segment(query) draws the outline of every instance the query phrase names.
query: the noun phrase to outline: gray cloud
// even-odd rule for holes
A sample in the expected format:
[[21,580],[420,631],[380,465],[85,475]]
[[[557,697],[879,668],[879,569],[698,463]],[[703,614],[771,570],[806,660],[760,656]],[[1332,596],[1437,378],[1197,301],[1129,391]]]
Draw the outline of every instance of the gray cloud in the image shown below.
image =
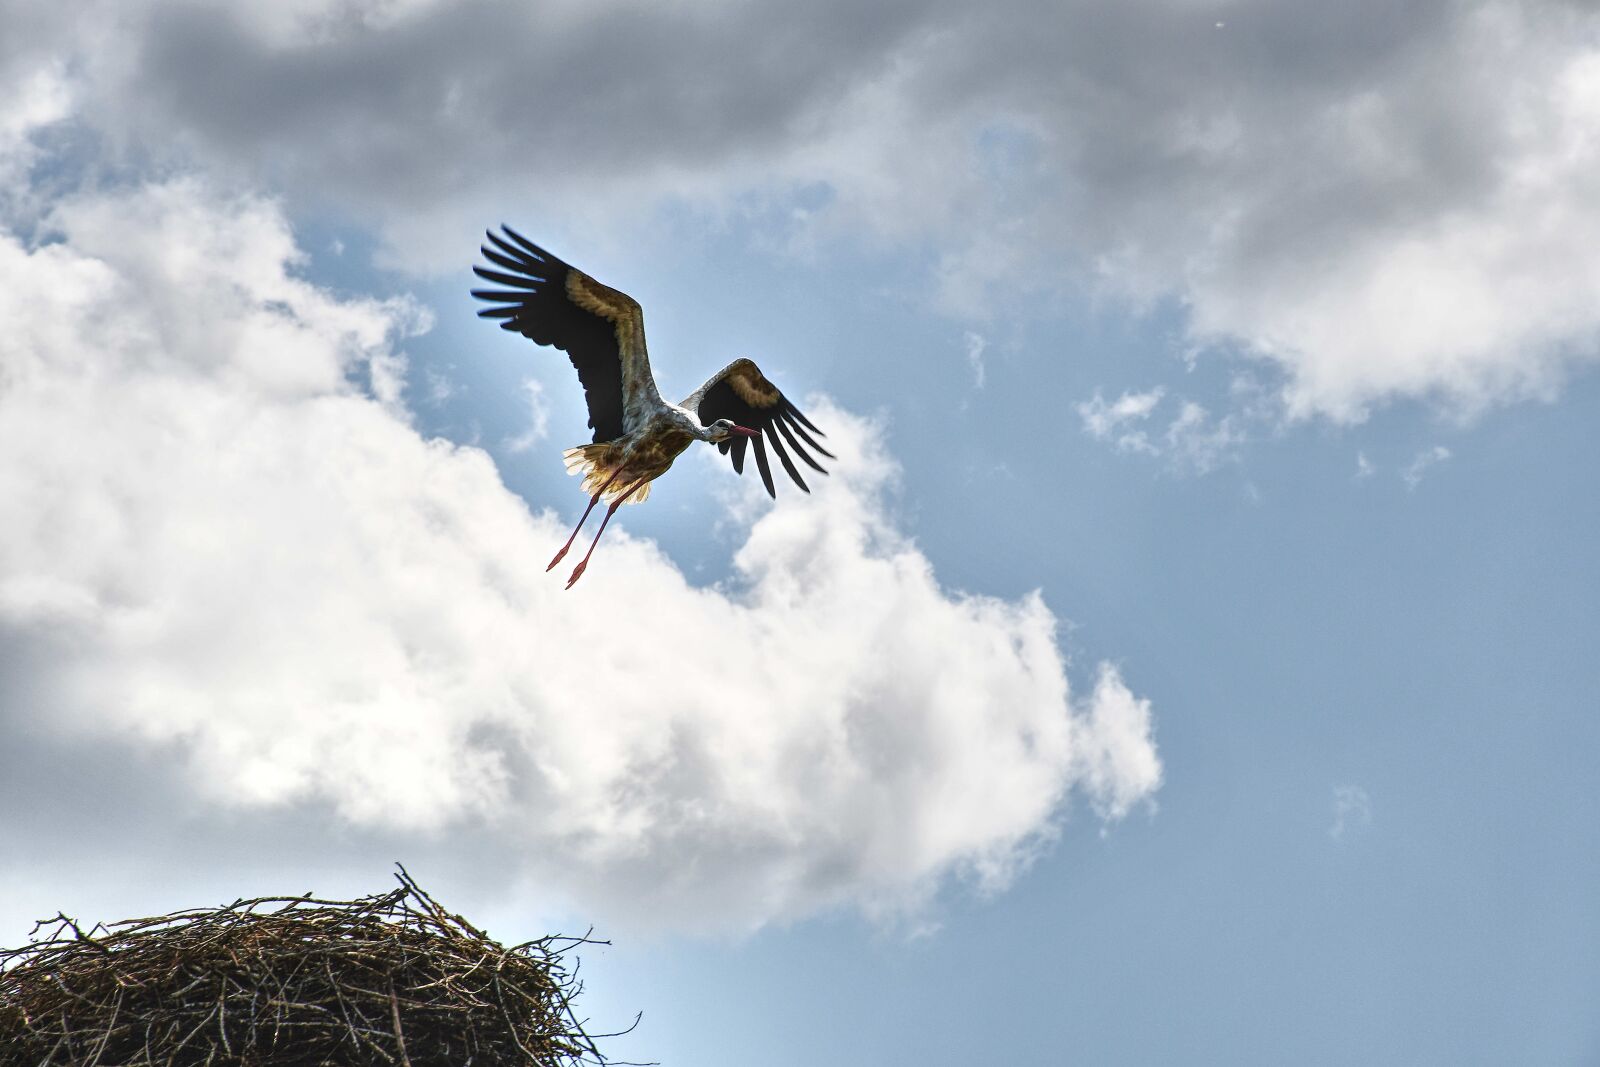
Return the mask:
[[[469,0],[430,7],[378,29],[358,19],[308,19],[298,33],[270,33],[238,5],[155,5],[130,30],[143,47],[138,61],[108,80],[101,104],[147,141],[183,136],[203,154],[306,190],[326,190],[369,206],[375,195],[392,209],[433,209],[439,202],[491,188],[517,188],[529,199],[587,189],[604,199],[611,184],[667,165],[712,171],[733,159],[779,152],[799,136],[806,117],[836,104],[850,82],[879,68],[915,23],[913,4],[755,6],[599,5],[576,13],[561,6]],[[137,109],[117,106],[122,99],[138,100]]]
[[140,158],[182,159],[360,217],[387,234],[390,256],[418,266],[458,262],[461,236],[511,207],[561,228],[622,240],[669,202],[720,212],[742,202],[793,204],[799,190],[826,190],[821,202],[787,214],[809,239],[873,237],[932,249],[930,269],[946,311],[980,319],[1008,294],[1085,283],[1137,300],[1176,296],[1188,309],[1192,339],[1269,362],[1282,371],[1285,411],[1353,420],[1394,396],[1437,397],[1462,410],[1555,390],[1571,366],[1594,357],[1600,324],[1600,211],[1589,192],[1600,120],[1600,21],[1591,5],[1499,1],[1288,5],[1250,0],[1200,7],[1184,2],[943,4],[606,4],[303,0],[284,6],[142,2],[95,6],[74,25],[34,15],[28,31],[74,62],[83,121]]

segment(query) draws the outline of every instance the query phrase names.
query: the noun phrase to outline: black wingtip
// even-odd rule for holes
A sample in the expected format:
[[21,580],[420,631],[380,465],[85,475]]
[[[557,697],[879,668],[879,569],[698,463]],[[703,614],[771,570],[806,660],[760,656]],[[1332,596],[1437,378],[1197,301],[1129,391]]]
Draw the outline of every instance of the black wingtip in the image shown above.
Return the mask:
[[480,266],[475,266],[474,273],[480,278],[498,284],[533,291],[532,284],[535,280],[525,276],[519,276],[493,270]]
[[528,258],[504,253],[488,246],[484,246],[479,250],[485,259],[498,266],[517,273],[525,285],[528,281],[541,282],[546,280],[544,271],[541,265]]
[[[542,278],[545,272],[566,266],[508,226],[502,226],[505,237],[486,230],[486,236],[490,244],[503,252],[516,262],[514,268]],[[487,246],[483,250],[487,258],[498,261]]]
[[503,231],[539,261],[544,262],[551,258],[546,251],[523,236],[507,224],[502,223]]
[[802,423],[811,430],[820,436],[826,436],[826,434],[815,426],[794,404],[790,403],[786,405],[787,412],[793,415]]
[[771,423],[778,431],[801,460],[818,473],[827,474],[826,470],[814,459],[802,447],[791,429],[788,421],[780,417]]
[[[824,456],[830,459],[836,459],[837,457],[813,439],[801,425],[793,417],[798,413],[792,406],[779,417],[779,424],[792,429],[809,446]],[[824,436],[821,431],[817,431],[820,436]]]
[[809,493],[809,488],[795,466],[784,447],[775,423],[766,427],[766,434],[785,471],[802,491]]
[[767,456],[763,437],[759,435],[749,439],[753,444],[758,470],[764,485],[770,496],[775,499],[776,495],[775,488]]

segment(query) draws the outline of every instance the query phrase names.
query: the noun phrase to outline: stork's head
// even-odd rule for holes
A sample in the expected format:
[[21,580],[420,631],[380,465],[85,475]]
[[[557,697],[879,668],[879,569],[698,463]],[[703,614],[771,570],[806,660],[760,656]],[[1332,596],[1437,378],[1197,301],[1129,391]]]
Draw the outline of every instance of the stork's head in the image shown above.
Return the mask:
[[738,425],[727,419],[720,419],[704,427],[706,434],[706,440],[712,443],[718,443],[726,440],[736,435],[743,435],[749,437],[759,437],[759,431]]

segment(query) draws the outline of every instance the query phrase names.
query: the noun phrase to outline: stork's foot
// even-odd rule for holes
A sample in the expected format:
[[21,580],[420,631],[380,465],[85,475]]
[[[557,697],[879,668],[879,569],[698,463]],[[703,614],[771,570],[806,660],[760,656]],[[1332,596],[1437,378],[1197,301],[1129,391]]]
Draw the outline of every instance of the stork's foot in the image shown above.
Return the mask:
[[566,584],[565,588],[570,589],[579,579],[583,574],[586,568],[588,560],[586,558],[578,564]]
[[571,543],[569,539],[568,544],[564,545],[556,554],[547,566],[547,572],[560,563],[567,553]]

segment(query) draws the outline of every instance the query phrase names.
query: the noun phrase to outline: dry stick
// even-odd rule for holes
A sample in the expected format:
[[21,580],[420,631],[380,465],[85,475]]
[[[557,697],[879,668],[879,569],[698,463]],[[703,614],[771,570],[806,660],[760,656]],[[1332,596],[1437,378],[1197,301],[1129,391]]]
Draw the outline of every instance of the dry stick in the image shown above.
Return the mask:
[[401,1022],[398,998],[391,978],[389,989],[390,1004],[394,1029],[394,1034],[404,1067],[412,1067],[407,1050]]
[[225,1000],[226,986],[226,978],[224,977],[218,982],[218,1028],[223,1046],[228,1055],[232,1056],[232,1049],[228,1037],[226,1027],[226,1004]]
[[63,1037],[67,1044],[67,1051],[69,1056],[73,1055],[72,1031],[67,1011],[64,1005],[61,1010],[61,1015],[63,1031]]
[[116,998],[113,1004],[111,1018],[108,1023],[93,1057],[86,1067],[95,1067],[99,1064],[112,1035],[122,1004],[122,991],[119,986]]
[[172,1058],[175,1060],[177,1056],[193,1037],[206,1027],[210,1022],[212,1015],[208,1015],[182,1039],[172,1053]]
[[349,1014],[349,1006],[344,997],[343,992],[332,972],[331,962],[325,959],[324,965],[327,972],[330,984],[334,991],[344,1017],[346,1025],[350,1032],[352,1043],[359,1047],[359,1039],[355,1037],[355,1028]]
[[48,1067],[53,1060],[56,1052],[68,1041],[64,1034],[47,1055],[41,1067]]

